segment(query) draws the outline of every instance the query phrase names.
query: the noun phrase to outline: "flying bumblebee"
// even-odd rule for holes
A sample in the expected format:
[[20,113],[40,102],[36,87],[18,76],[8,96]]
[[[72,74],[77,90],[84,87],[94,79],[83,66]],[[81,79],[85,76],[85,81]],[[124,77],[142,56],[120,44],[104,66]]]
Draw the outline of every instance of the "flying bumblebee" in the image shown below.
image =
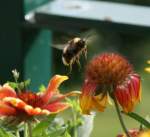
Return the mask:
[[81,54],[84,54],[85,58],[87,58],[87,48],[86,41],[84,39],[77,37],[75,38],[74,38],[67,43],[69,44],[65,46],[63,50],[62,57],[63,64],[70,67],[70,70],[72,70],[72,65],[76,62],[80,67],[80,61],[79,61]]
[[76,37],[68,41],[68,43],[63,45],[61,44],[56,46],[55,44],[55,48],[60,49],[62,49],[62,61],[64,65],[70,67],[70,72],[72,69],[72,65],[76,63],[79,65],[80,68],[80,56],[83,54],[85,57],[86,60],[87,56],[87,42],[89,45],[89,40],[90,42],[92,37],[92,41],[95,35],[92,30],[92,32],[91,32],[90,30],[90,34],[88,31],[88,36],[84,37],[85,38]]

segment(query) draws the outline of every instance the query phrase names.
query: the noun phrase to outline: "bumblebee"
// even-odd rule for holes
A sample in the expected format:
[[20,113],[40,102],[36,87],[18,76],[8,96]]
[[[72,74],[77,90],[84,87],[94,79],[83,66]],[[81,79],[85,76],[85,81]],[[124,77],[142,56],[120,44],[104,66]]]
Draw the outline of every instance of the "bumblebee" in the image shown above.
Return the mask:
[[[59,49],[57,50],[62,50],[62,61],[64,65],[70,67],[70,73],[72,69],[72,65],[76,63],[80,66],[80,56],[83,54],[87,59],[87,47],[93,44],[93,42],[94,42],[98,41],[99,37],[98,38],[98,34],[96,30],[87,30],[89,31],[85,31],[81,33],[77,38],[75,35],[75,34],[62,35],[59,40],[58,37],[53,37],[56,38],[57,38],[54,42],[52,46],[54,48]],[[65,41],[69,41],[67,43],[63,42]],[[70,38],[70,37],[72,37],[71,41]]]
[[65,66],[69,66],[70,67],[70,71],[72,70],[72,66],[75,62],[76,63],[80,66],[80,61],[79,61],[81,54],[84,54],[85,58],[87,58],[87,48],[86,41],[84,39],[77,37],[75,38],[74,38],[68,42],[68,44],[64,47],[62,55],[62,59],[63,63]]

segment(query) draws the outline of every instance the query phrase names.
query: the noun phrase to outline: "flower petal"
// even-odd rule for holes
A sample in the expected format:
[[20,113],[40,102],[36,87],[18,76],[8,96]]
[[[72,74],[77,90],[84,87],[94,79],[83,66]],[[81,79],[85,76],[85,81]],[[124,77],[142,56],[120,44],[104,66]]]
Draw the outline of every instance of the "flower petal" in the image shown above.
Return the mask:
[[[94,93],[96,88],[96,84],[95,84],[85,81],[85,82],[82,88],[82,93],[80,97],[80,106],[83,114],[90,114],[90,112],[93,108],[94,105],[93,102]],[[96,103],[96,99],[95,98],[94,103]]]
[[65,99],[66,98],[72,96],[77,96],[81,95],[81,92],[79,91],[71,91],[65,94],[61,94],[59,93],[57,94],[53,94],[53,95],[50,99],[48,103],[50,104],[51,103],[58,102]]
[[105,95],[101,94],[97,96],[94,96],[93,99],[93,104],[96,109],[101,112],[103,112],[107,105],[109,101],[108,100],[108,94]]
[[53,114],[58,113],[68,108],[69,106],[70,108],[70,104],[61,102],[53,102],[55,103],[51,103],[43,107],[43,109],[45,109],[49,111],[50,111],[51,115],[53,112]]
[[132,112],[136,104],[140,101],[141,97],[141,90],[140,77],[136,74],[132,74],[130,77],[130,78],[127,82],[117,86],[115,91],[115,95],[119,103],[122,107],[124,112],[129,113],[127,112]]
[[90,113],[93,108],[92,96],[82,95],[80,97],[80,106],[83,114],[90,114]]
[[133,100],[135,103],[139,102],[141,99],[141,86],[140,77],[137,75],[132,75],[131,78],[131,83],[129,84],[131,87],[132,92],[130,92]]
[[16,97],[16,93],[14,89],[9,86],[8,84],[4,84],[3,86],[0,86],[0,99],[3,99],[5,97]]
[[115,95],[119,103],[122,107],[124,112],[126,112],[127,113],[132,111],[133,109],[133,102],[131,100],[130,92],[128,88],[125,86],[117,86],[116,90],[115,91]]
[[145,70],[146,71],[149,73],[150,73],[150,67],[146,67]]
[[143,131],[142,131],[138,137],[150,137],[150,128],[149,130]]
[[150,64],[150,60],[148,60],[147,63]]
[[66,76],[59,75],[55,75],[50,81],[47,88],[47,92],[55,92],[62,82],[68,79],[68,77]]
[[44,109],[42,109],[38,107],[35,108],[30,105],[27,104],[23,101],[18,98],[8,97],[7,97],[3,99],[3,101],[9,103],[13,106],[19,109],[23,110],[29,115],[37,115],[46,114],[46,115],[50,114],[50,112]]
[[63,81],[67,80],[69,78],[67,76],[55,75],[50,81],[49,83],[46,91],[41,97],[45,103],[48,103],[49,99],[53,96],[53,94],[57,92],[59,90],[57,90],[60,85]]
[[16,109],[10,106],[4,102],[2,101],[0,101],[0,115],[5,116],[9,116],[17,114],[16,113]]

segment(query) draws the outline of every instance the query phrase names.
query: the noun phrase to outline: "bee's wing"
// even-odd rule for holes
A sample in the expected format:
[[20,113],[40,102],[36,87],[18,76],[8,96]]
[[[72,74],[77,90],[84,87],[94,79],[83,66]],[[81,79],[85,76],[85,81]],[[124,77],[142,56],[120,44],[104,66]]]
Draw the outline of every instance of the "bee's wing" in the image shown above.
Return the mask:
[[[87,45],[91,45],[94,41],[98,40],[98,36],[99,36],[97,31],[93,29],[89,29],[91,30],[87,30],[83,32],[84,31],[80,32],[76,32],[75,34],[69,34],[67,35],[62,37],[62,39],[59,39],[55,40],[55,43],[53,43],[52,47],[55,48],[59,50],[63,50],[64,48],[64,47],[68,45],[70,41],[69,40],[74,38],[75,37],[79,37],[85,40]],[[77,34],[81,33],[80,34],[80,35]]]
[[[53,39],[53,43],[52,46],[54,48],[59,50],[63,50],[69,44],[69,41],[71,39],[70,37],[72,36],[71,34],[69,35],[69,34],[64,35],[64,34],[60,34],[57,36],[57,34],[54,34],[54,39]],[[61,36],[61,35],[63,35]],[[70,35],[71,35],[71,36]]]
[[66,44],[53,44],[52,47],[58,49],[59,50],[63,50],[65,48]]
[[84,32],[82,32],[80,36],[82,37],[80,38],[82,38],[86,41],[87,45],[92,45],[90,44],[98,40],[99,39],[99,35],[97,31],[95,29],[91,29],[89,30],[88,30]]

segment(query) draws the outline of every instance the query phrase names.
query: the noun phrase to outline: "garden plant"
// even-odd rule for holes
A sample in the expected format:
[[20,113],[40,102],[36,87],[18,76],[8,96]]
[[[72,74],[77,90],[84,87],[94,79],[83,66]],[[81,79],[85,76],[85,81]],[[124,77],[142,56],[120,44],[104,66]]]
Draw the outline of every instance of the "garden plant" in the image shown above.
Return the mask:
[[[140,75],[135,72],[133,67],[126,58],[121,55],[117,53],[103,53],[93,57],[87,64],[85,68],[84,77],[84,82],[80,85],[82,89],[73,91],[71,90],[67,92],[62,92],[59,88],[64,81],[68,80],[69,77],[65,75],[55,74],[50,80],[47,86],[39,85],[39,91],[31,91],[28,86],[33,83],[30,80],[20,81],[19,77],[19,73],[16,69],[12,71],[14,81],[8,81],[4,84],[0,86],[0,137],[90,137],[90,134],[94,125],[93,119],[97,115],[94,113],[100,113],[104,111],[107,105],[110,105],[115,108],[122,128],[125,133],[116,133],[116,137],[150,137],[150,124],[149,120],[142,117],[138,114],[134,112],[134,109],[141,100],[142,88]],[[123,118],[123,114],[139,122],[139,128],[128,129]],[[68,111],[71,110],[71,117],[63,118],[63,116],[59,115],[62,111]],[[144,69],[148,72],[150,72],[150,68],[148,67]],[[98,136],[100,137],[100,133]]]

